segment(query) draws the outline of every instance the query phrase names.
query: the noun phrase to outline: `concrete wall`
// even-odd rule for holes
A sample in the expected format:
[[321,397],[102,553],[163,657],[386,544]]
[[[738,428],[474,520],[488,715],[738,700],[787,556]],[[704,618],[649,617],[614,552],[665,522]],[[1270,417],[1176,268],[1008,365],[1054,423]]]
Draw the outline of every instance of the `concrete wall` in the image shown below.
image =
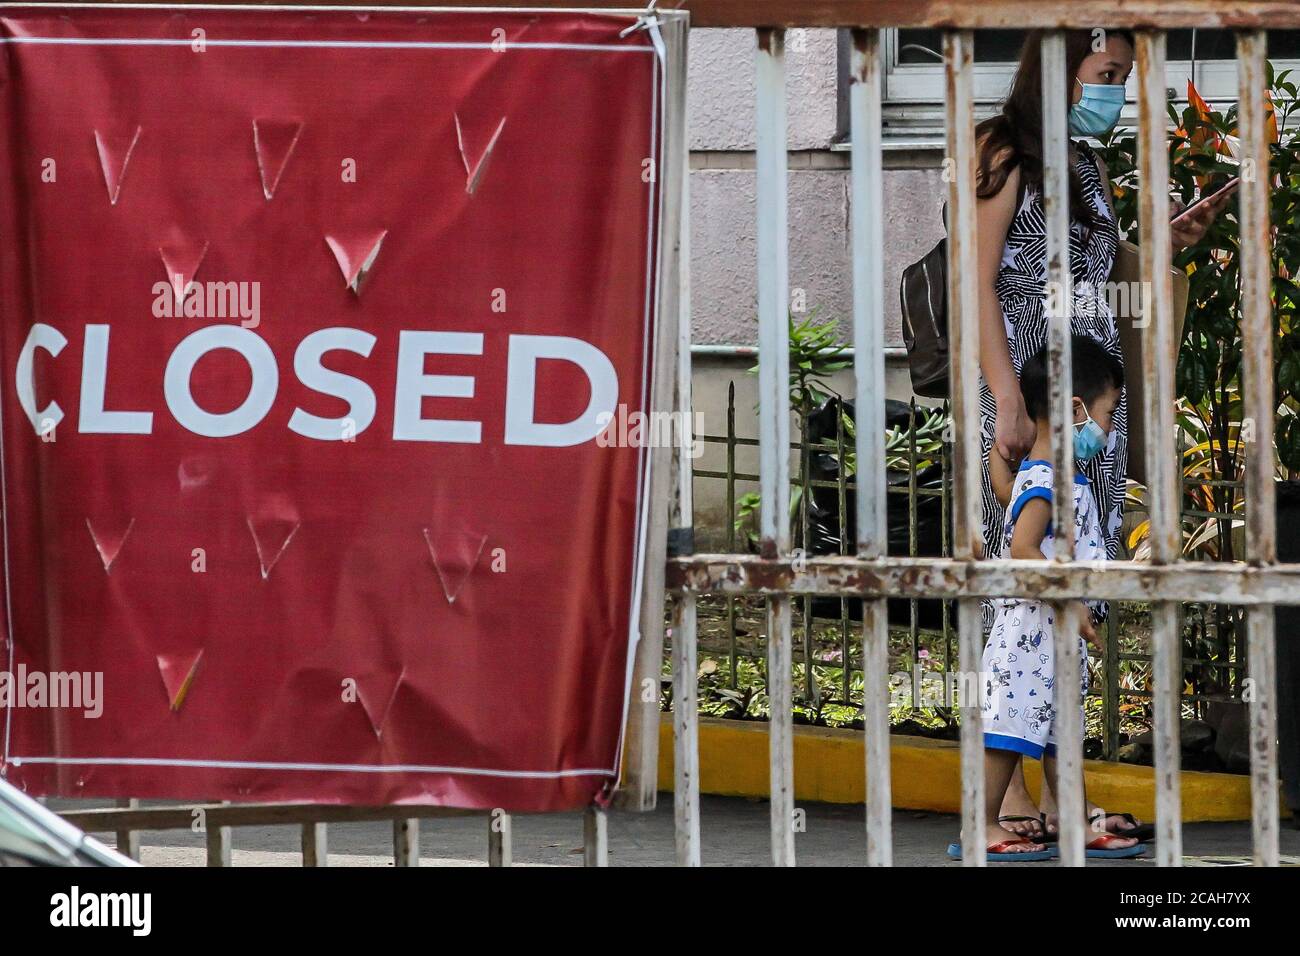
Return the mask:
[[[690,36],[688,95],[690,99],[690,135],[692,150],[753,150],[755,141],[754,31],[741,29],[693,29]],[[786,43],[788,141],[792,150],[827,148],[836,132],[836,30],[789,30]]]
[[[754,137],[755,133],[753,32],[744,30],[700,29],[691,32],[689,95],[690,105],[693,335],[697,344],[755,344],[756,340],[756,286]],[[789,201],[790,287],[801,291],[808,307],[847,323],[850,313],[848,152],[833,148],[836,131],[836,36],[833,30],[795,30],[787,40],[787,119],[790,150]],[[941,211],[944,189],[939,172],[940,150],[887,155],[884,262],[888,345],[901,346],[897,281],[902,268],[919,257],[942,236]]]
[[[755,363],[754,358],[728,358],[698,355],[693,364],[692,385],[695,412],[703,417],[702,436],[726,437],[729,385],[735,387],[736,435],[739,439],[758,439],[757,404],[757,376],[748,371]],[[729,514],[725,479],[697,478],[694,483],[697,548],[701,550],[725,550]],[[906,365],[888,362],[886,373],[886,390],[889,397],[906,401],[912,396]],[[701,445],[702,454],[694,463],[695,469],[726,473],[726,445],[704,441]],[[736,473],[758,475],[758,448],[750,446],[736,448]],[[851,398],[855,388],[852,374],[846,371],[834,375],[830,387],[847,398]],[[757,482],[736,481],[735,496],[758,491]],[[792,417],[791,438],[797,437],[797,428]],[[796,473],[797,463],[792,455],[791,475]]]

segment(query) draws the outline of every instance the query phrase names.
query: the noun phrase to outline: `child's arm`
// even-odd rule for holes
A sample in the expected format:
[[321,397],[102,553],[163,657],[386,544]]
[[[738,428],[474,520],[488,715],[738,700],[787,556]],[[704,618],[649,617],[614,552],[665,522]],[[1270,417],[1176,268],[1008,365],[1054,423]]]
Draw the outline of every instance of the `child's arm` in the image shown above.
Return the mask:
[[1015,522],[1011,540],[1010,557],[1017,559],[1042,560],[1044,556],[1041,549],[1051,517],[1051,508],[1050,499],[1043,497],[1033,497],[1024,503]]
[[995,443],[990,449],[988,459],[990,480],[992,488],[997,499],[1004,509],[1009,505],[1014,485],[1014,474],[1009,463],[1000,454]]
[[[1035,497],[1024,503],[1012,533],[1010,557],[1018,559],[1043,559],[1041,548],[1051,516],[1050,500],[1043,497]],[[1083,602],[1079,600],[1079,615],[1080,635],[1099,650],[1104,651],[1105,647],[1093,623],[1091,609]]]
[[1084,601],[1079,601],[1080,608],[1079,615],[1081,636],[1098,650],[1104,652],[1106,649],[1104,641],[1100,638],[1092,619],[1092,610]]

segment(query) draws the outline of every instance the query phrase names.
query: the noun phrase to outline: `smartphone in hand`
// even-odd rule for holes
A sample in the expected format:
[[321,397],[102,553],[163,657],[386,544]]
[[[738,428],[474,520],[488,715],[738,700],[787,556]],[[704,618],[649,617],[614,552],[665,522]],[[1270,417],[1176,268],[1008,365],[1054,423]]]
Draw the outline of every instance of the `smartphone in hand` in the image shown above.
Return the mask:
[[1233,177],[1217,190],[1211,193],[1202,196],[1181,210],[1171,217],[1171,223],[1176,223],[1192,214],[1205,203],[1212,201],[1223,195],[1227,195],[1236,190],[1240,183],[1240,177]]

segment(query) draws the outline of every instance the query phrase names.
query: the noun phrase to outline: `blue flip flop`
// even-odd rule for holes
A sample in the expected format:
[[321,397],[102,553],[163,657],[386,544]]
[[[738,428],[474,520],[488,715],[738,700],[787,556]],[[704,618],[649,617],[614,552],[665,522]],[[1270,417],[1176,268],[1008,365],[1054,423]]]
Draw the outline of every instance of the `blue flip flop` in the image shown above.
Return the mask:
[[[1048,847],[1040,851],[1020,851],[1004,852],[989,848],[987,854],[987,861],[992,862],[1039,862],[1055,859],[1058,855],[1056,848]],[[950,843],[947,849],[947,854],[952,860],[962,860],[962,851],[960,842]],[[1018,840],[1012,839],[995,844],[994,847],[1001,847],[1021,843],[1030,843],[1034,841],[1022,839]]]

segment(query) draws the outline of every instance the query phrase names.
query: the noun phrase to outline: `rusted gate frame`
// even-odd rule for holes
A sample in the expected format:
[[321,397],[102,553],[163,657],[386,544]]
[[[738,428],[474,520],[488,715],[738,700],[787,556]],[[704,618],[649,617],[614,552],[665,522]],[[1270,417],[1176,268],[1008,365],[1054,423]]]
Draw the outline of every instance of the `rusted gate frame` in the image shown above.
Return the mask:
[[[1210,600],[1248,605],[1250,666],[1256,693],[1251,705],[1252,825],[1255,863],[1276,866],[1278,855],[1273,604],[1300,601],[1300,566],[1276,566],[1273,505],[1271,316],[1266,145],[1262,96],[1267,27],[1300,24],[1300,9],[1276,3],[1152,3],[1113,8],[1093,3],[942,4],[818,3],[799,5],[756,2],[747,17],[756,17],[760,421],[761,555],[689,556],[669,561],[668,583],[682,592],[756,592],[768,597],[772,854],[775,865],[793,865],[789,600],[794,593],[853,595],[864,597],[863,646],[867,784],[867,857],[870,864],[891,863],[885,600],[887,596],[958,598],[960,668],[968,679],[979,671],[982,642],[978,598],[1023,594],[1052,602],[1062,626],[1054,641],[1065,699],[1058,736],[1061,864],[1083,865],[1085,835],[1079,683],[1074,598],[1093,597],[1152,601],[1157,854],[1161,866],[1181,863],[1178,732],[1180,681],[1178,601]],[[1151,384],[1142,413],[1147,429],[1148,510],[1152,521],[1152,562],[1074,563],[1071,540],[1061,535],[1052,561],[979,560],[978,295],[975,250],[975,158],[971,85],[974,27],[1046,27],[1043,45],[1045,184],[1048,283],[1063,291],[1049,317],[1054,526],[1073,527],[1070,385],[1066,92],[1063,27],[1136,27],[1140,176],[1145,187],[1140,200],[1141,274],[1155,298],[1145,318],[1151,340],[1139,373]],[[1246,466],[1250,552],[1245,565],[1180,562],[1179,523],[1181,489],[1174,457],[1173,342],[1164,73],[1166,27],[1237,27],[1244,173],[1241,197],[1242,261],[1245,413],[1261,427]],[[784,92],[783,32],[770,24],[854,26],[849,113],[852,139],[851,204],[859,483],[876,482],[878,493],[859,493],[857,557],[808,558],[789,554],[789,415],[787,383]],[[949,274],[952,405],[959,436],[954,455],[954,558],[884,559],[883,364],[883,307],[880,127],[881,70],[878,31],[867,27],[919,25],[945,28],[946,116],[950,221]],[[963,858],[966,865],[985,866],[982,818],[984,785],[978,708],[967,694],[962,709]],[[695,742],[683,732],[697,704],[678,685],[675,747],[679,766]],[[678,832],[679,863],[699,862],[698,832]],[[694,670],[698,661],[676,654],[673,665]],[[693,650],[696,636],[673,634]],[[696,13],[724,5],[698,3]]]
[[[408,805],[389,807],[263,803],[237,804],[217,802],[197,804],[141,807],[133,800],[123,807],[60,811],[61,818],[87,832],[116,832],[119,851],[139,862],[139,835],[141,831],[193,830],[196,824],[205,835],[208,866],[231,866],[232,836],[233,827],[272,826],[300,826],[304,867],[326,866],[328,826],[332,823],[391,821],[393,829],[394,865],[400,867],[419,866],[419,820],[482,816],[487,824],[486,860],[489,866],[512,866],[512,815],[499,810],[488,812],[441,807]],[[584,815],[584,862],[590,866],[607,866],[608,856],[605,813],[590,807]]]
[[[1126,0],[1118,5],[1114,0],[665,0],[660,7],[689,13],[692,27],[813,27],[979,29],[1008,28],[1090,28],[1103,24],[1111,28],[1147,29],[1202,28],[1252,29],[1289,28],[1297,26],[1296,11],[1291,0]],[[365,7],[424,9],[439,7],[502,9],[511,5],[495,0],[464,0],[423,5],[404,0],[371,0]],[[534,0],[517,8],[580,10],[626,10],[627,0],[590,0],[584,4],[566,0]],[[286,4],[278,0],[248,4],[254,6],[358,6],[354,0],[317,0],[312,4]],[[203,0],[154,0],[154,5],[202,4]]]
[[[1181,862],[1177,736],[1177,601],[1212,600],[1250,605],[1250,660],[1257,692],[1250,708],[1254,855],[1256,864],[1277,865],[1278,847],[1272,604],[1300,601],[1300,566],[1275,566],[1272,470],[1272,382],[1267,188],[1262,174],[1244,182],[1240,195],[1243,242],[1242,281],[1245,411],[1257,424],[1258,453],[1247,458],[1248,536],[1251,547],[1247,566],[1201,565],[1192,570],[1178,562],[1172,366],[1167,189],[1143,189],[1140,222],[1143,278],[1156,293],[1150,318],[1155,347],[1145,350],[1147,434],[1161,436],[1148,448],[1153,564],[978,561],[977,315],[974,258],[974,216],[972,88],[973,29],[1127,27],[1137,30],[1141,182],[1167,183],[1164,137],[1164,30],[1194,26],[1242,30],[1238,41],[1240,90],[1262,90],[1266,29],[1300,25],[1300,9],[1278,0],[1027,0],[686,0],[694,26],[750,26],[757,29],[759,279],[763,556],[683,556],[667,560],[667,583],[683,592],[752,590],[769,596],[773,862],[794,864],[789,595],[808,592],[865,596],[863,636],[869,706],[866,715],[868,863],[890,864],[884,597],[958,597],[961,670],[976,674],[980,658],[979,596],[1028,595],[1056,602],[1087,596],[1155,601],[1157,853],[1162,866]],[[857,397],[864,424],[858,431],[858,470],[883,482],[883,452],[870,425],[883,403],[883,278],[880,274],[881,202],[879,27],[925,27],[945,29],[948,157],[955,169],[948,198],[954,230],[950,274],[953,413],[961,431],[954,462],[956,491],[953,559],[884,559],[883,495],[858,494],[858,557],[794,562],[788,552],[788,400],[784,373],[788,364],[783,31],[784,27],[853,27],[851,192]],[[678,862],[699,863],[697,805],[695,699],[678,695],[675,728]],[[626,806],[653,807],[657,749],[655,694],[638,694],[634,683],[624,790]],[[978,823],[984,783],[976,708],[962,707],[963,856],[967,866],[985,865]],[[1053,385],[1053,460],[1057,465],[1054,519],[1070,515],[1064,412],[1068,381],[1068,315],[1055,315],[1049,338]],[[1049,248],[1068,249],[1061,200],[1063,128],[1047,128]],[[1067,779],[1062,789],[1062,864],[1083,863],[1082,780]],[[1241,100],[1240,123],[1245,159],[1267,170],[1263,103],[1249,95]],[[660,656],[655,623],[644,619],[638,677],[656,687]],[[1073,767],[1083,745],[1078,720],[1068,718],[1059,743],[1063,764]],[[674,663],[694,672],[694,615],[679,614],[681,651]],[[687,369],[673,342],[666,356],[679,373],[678,407],[689,408]],[[1045,43],[1045,64],[1062,62],[1059,33]],[[682,218],[664,220],[672,249],[680,248]],[[1063,98],[1048,98],[1044,116],[1063,120]],[[1065,662],[1079,664],[1061,628],[1057,644]],[[1064,76],[1047,75],[1046,91],[1063,92]],[[571,8],[570,4],[536,0],[534,7]],[[667,501],[655,493],[653,512],[667,511]],[[676,689],[689,695],[693,679],[682,677]],[[1062,275],[1063,263],[1049,261],[1049,275]],[[499,5],[467,0],[465,8]],[[685,522],[679,497],[674,517]]]

